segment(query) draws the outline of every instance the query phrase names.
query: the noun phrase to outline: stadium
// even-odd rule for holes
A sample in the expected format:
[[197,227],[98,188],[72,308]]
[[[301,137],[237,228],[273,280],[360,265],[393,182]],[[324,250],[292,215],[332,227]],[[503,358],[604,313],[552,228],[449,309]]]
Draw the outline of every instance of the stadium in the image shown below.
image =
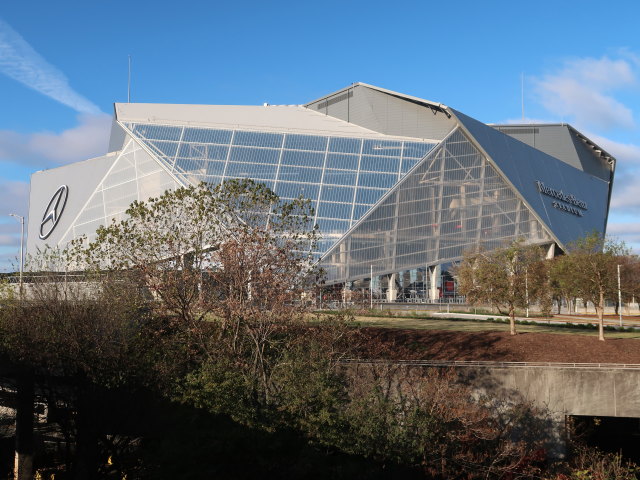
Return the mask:
[[45,245],[62,247],[82,234],[93,239],[97,227],[122,218],[130,203],[202,181],[215,185],[232,178],[251,178],[272,188],[282,199],[310,198],[322,237],[313,255],[326,272],[326,284],[354,288],[369,288],[389,300],[434,301],[455,296],[455,284],[447,268],[462,257],[463,251],[478,246],[491,250],[517,239],[546,248],[549,257],[564,251],[571,242],[593,231],[605,233],[616,159],[568,124],[487,125],[443,104],[357,82],[345,88],[302,105],[235,106],[116,103],[107,155],[32,174],[31,180],[27,250],[32,255]]

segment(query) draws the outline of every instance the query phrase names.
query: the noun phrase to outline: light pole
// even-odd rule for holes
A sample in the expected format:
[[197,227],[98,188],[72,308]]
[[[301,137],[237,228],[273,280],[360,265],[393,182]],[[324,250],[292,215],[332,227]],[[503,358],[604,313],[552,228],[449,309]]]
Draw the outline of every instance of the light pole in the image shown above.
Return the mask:
[[24,216],[18,215],[12,213],[8,215],[15,218],[20,222],[21,226],[20,252],[20,267],[19,284],[20,294],[22,297],[23,285],[23,276],[24,254],[23,255],[24,247]]
[[620,270],[620,266],[618,263],[617,267],[617,271],[618,291],[618,302],[619,324],[621,328],[623,324],[622,321],[622,311],[621,290]]
[[374,266],[370,265],[370,310],[373,310],[373,267]]

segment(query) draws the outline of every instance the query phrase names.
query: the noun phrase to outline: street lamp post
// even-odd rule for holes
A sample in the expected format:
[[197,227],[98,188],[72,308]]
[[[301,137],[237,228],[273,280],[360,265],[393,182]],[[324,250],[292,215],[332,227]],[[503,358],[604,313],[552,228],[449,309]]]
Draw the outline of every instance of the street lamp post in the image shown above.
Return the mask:
[[20,294],[22,297],[23,285],[23,276],[24,256],[23,251],[24,253],[24,216],[18,215],[12,213],[8,215],[15,218],[20,222],[21,226],[20,252],[20,265],[19,284]]
[[621,328],[623,326],[622,317],[622,311],[621,290],[620,270],[620,266],[618,263],[617,267],[617,271],[618,291],[618,302],[619,324]]

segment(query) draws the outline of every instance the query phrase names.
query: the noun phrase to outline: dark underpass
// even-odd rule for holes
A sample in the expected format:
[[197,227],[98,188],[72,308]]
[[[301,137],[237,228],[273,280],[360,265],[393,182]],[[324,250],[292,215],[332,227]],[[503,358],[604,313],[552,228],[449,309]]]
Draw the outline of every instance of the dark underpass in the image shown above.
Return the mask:
[[640,464],[640,418],[616,417],[569,416],[568,421],[568,432],[570,436],[590,446],[596,447],[603,451],[613,453],[621,453],[624,458]]

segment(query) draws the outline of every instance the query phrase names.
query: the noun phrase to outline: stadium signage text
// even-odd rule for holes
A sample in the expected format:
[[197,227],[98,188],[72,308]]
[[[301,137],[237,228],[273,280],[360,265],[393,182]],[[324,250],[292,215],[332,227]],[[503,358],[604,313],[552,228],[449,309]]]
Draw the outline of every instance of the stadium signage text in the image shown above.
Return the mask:
[[539,192],[557,200],[552,202],[552,206],[557,209],[582,217],[584,214],[583,210],[587,211],[587,203],[577,198],[572,194],[565,193],[561,190],[557,190],[547,186],[539,180],[535,182]]
[[67,185],[61,185],[56,191],[51,198],[42,218],[39,231],[39,238],[43,240],[49,237],[55,228],[66,205],[68,194],[68,189]]

